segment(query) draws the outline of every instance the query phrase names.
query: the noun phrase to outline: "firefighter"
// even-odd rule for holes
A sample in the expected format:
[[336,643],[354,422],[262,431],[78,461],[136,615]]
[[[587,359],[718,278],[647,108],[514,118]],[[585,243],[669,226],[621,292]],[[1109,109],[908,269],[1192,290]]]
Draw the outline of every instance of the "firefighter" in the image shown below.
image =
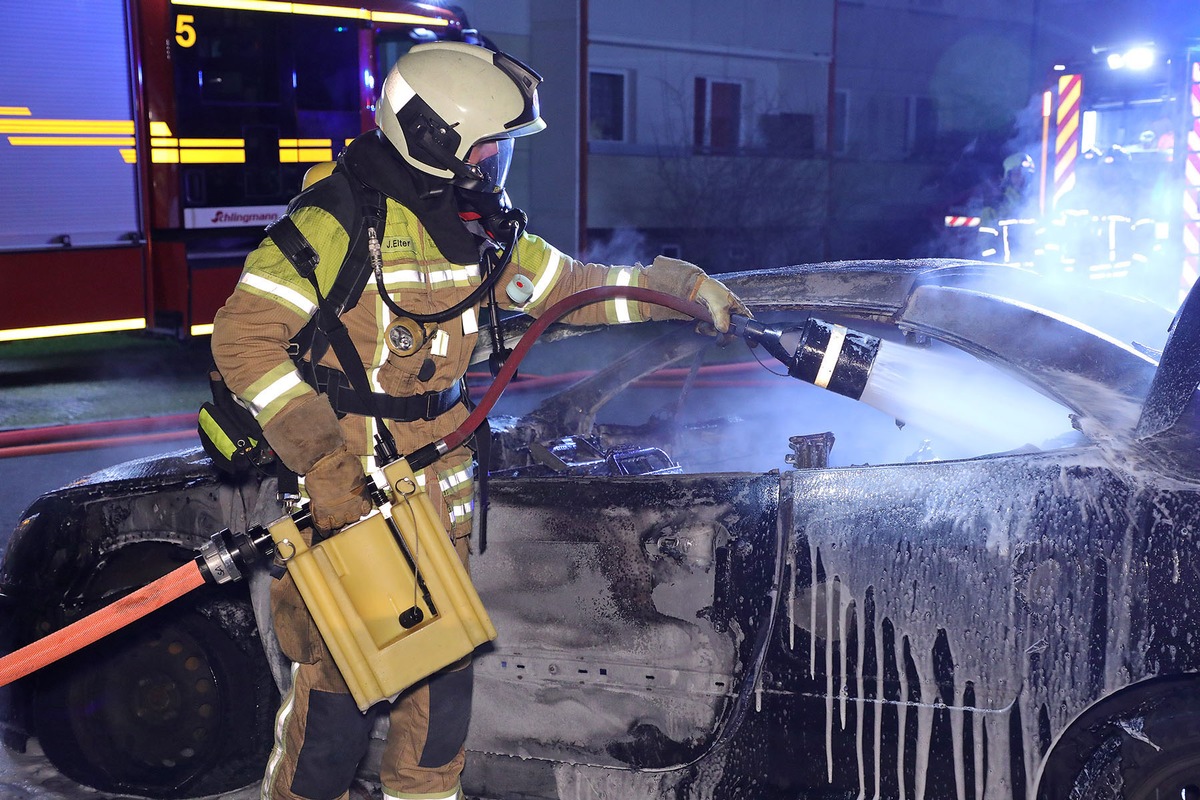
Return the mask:
[[[475,45],[441,42],[415,46],[396,63],[384,82],[376,113],[377,128],[348,144],[334,171],[294,199],[287,214],[318,256],[315,279],[326,294],[355,259],[378,257],[382,268],[366,278],[359,301],[340,314],[372,383],[372,399],[404,454],[449,434],[468,416],[463,377],[476,340],[480,300],[448,319],[399,331],[396,324],[409,314],[428,315],[459,305],[481,281],[481,260],[502,237],[495,229],[514,218],[503,189],[515,138],[543,130],[536,89],[542,78],[514,58]],[[227,384],[253,412],[283,464],[302,477],[316,529],[329,534],[369,512],[365,477],[377,467],[372,452],[375,418],[362,407],[332,352],[314,346],[311,361],[292,362],[288,348],[312,317],[318,300],[313,289],[269,238],[248,256],[239,284],[217,316],[212,341],[214,359]],[[281,650],[294,662],[292,690],[282,703],[262,792],[264,798],[344,799],[369,742],[373,717],[359,712],[287,573],[272,585],[272,615]],[[387,798],[459,798],[472,684],[469,658],[408,689],[387,708],[390,724],[379,775]],[[618,284],[639,286],[701,301],[711,310],[716,331],[727,332],[730,312],[747,313],[743,304],[722,284],[687,262],[660,257],[647,267],[586,264],[566,256],[535,235],[522,234],[496,286],[499,305],[535,316],[565,296],[585,288]],[[423,481],[465,563],[473,509],[472,453],[462,446],[424,471]],[[582,324],[629,322],[682,316],[662,307],[619,299],[576,309],[565,321]],[[385,195],[386,215],[377,243],[354,247],[360,214],[355,180]]]
[[1004,263],[1030,263],[1032,259],[1034,220],[1028,218],[1030,193],[1034,183],[1035,163],[1031,156],[1025,153],[1014,153],[1003,161],[1003,176],[988,204],[981,212],[980,234],[983,239],[982,249],[985,259],[1000,261]]
[[1031,190],[1033,186],[1036,166],[1032,157],[1025,153],[1014,153],[1006,158],[1003,163],[1003,175],[995,196],[981,215],[984,219],[984,224],[996,224],[1002,220],[1018,218],[1026,213]]

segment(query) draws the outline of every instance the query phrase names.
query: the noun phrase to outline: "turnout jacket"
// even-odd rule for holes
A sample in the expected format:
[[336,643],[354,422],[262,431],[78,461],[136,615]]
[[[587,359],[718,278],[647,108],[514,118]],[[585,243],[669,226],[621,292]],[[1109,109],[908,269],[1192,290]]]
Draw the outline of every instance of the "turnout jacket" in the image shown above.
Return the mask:
[[[356,237],[362,218],[346,169],[386,195],[386,222],[379,235],[384,287],[399,308],[423,315],[446,309],[465,298],[480,281],[478,240],[460,223],[449,190],[431,199],[419,190],[423,177],[412,173],[371,133],[358,138],[348,148],[339,169],[298,196],[287,212],[319,257],[315,275],[323,296],[328,294],[353,240],[362,240],[352,258],[367,258],[366,236]],[[217,315],[212,340],[213,357],[228,386],[263,424],[316,391],[302,379],[289,354],[289,341],[308,324],[318,309],[313,287],[267,238],[248,257],[236,288]],[[394,316],[382,299],[373,276],[368,272],[358,303],[341,315],[374,391],[402,397],[449,389],[462,380],[478,337],[479,304],[438,325],[418,353],[402,357],[387,349],[386,331]],[[565,255],[535,235],[524,234],[495,290],[501,307],[536,316],[562,298],[586,288],[608,285],[646,286],[643,268],[586,264]],[[456,539],[470,532],[471,501],[470,452],[461,447],[432,466],[438,486],[427,486],[433,500],[444,504],[444,517]],[[468,414],[461,402],[435,419],[389,424],[402,455],[451,433]],[[565,319],[576,324],[619,323],[674,316],[665,309],[618,299],[581,307]],[[360,456],[367,471],[373,471],[374,418],[349,413],[339,421],[349,449]],[[534,286],[529,300],[517,305],[504,289],[519,272]],[[320,365],[342,369],[331,349],[320,355]]]

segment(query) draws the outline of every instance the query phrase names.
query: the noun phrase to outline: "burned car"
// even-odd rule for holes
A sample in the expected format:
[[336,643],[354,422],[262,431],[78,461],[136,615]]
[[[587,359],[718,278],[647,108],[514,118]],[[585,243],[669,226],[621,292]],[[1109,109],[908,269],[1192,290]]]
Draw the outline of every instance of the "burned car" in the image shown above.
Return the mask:
[[[1177,314],[997,265],[922,261],[840,263],[739,273],[727,281],[755,313],[758,347],[715,341],[681,322],[598,330],[554,329],[537,347],[595,371],[529,396],[514,384],[509,408],[493,417],[485,547],[472,556],[472,576],[500,636],[479,652],[464,788],[472,796],[504,798],[1181,797],[1200,790],[1200,594],[1200,462],[1194,390],[1200,377],[1200,299],[1190,298]],[[152,797],[199,797],[256,782],[270,746],[272,719],[287,672],[268,628],[264,571],[239,584],[205,588],[12,686],[5,739],[14,748],[32,736],[62,772],[83,784]],[[37,499],[13,535],[0,572],[10,647],[36,639],[186,562],[214,531],[268,522],[280,515],[272,480],[224,484],[198,449],[113,467]],[[866,354],[841,363],[847,341]]]

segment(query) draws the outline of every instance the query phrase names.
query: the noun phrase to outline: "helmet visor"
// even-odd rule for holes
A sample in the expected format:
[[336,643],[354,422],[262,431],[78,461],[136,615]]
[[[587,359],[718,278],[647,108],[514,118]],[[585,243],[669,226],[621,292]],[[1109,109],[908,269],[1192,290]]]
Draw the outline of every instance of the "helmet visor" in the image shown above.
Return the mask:
[[512,140],[508,138],[481,141],[472,146],[465,159],[466,163],[476,166],[482,172],[487,183],[491,184],[498,190],[503,188],[505,183],[511,162],[513,147]]

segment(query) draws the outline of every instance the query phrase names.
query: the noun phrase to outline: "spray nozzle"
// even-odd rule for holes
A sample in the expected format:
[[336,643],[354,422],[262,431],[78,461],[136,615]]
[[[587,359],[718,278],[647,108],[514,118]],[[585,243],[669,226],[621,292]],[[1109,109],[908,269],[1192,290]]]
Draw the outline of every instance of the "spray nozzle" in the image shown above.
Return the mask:
[[757,345],[762,332],[766,328],[762,324],[747,316],[736,314],[731,314],[729,333],[735,336],[741,337],[747,341],[751,346]]
[[810,318],[801,326],[788,327],[770,326],[741,315],[731,315],[731,331],[752,345],[761,345],[787,368],[790,376],[857,400],[862,394],[879,349],[881,339],[815,318]]

